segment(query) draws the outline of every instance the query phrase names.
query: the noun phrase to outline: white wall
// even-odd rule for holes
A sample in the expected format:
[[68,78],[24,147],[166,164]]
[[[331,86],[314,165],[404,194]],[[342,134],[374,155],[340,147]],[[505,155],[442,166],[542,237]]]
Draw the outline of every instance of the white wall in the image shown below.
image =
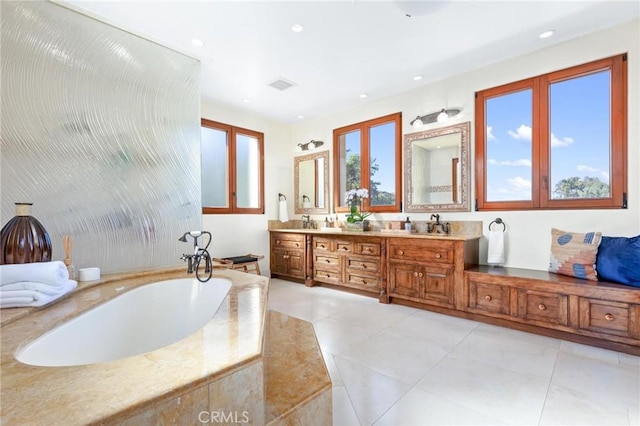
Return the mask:
[[267,231],[269,219],[278,219],[278,192],[285,194],[288,200],[289,215],[292,219],[293,207],[293,155],[295,144],[291,145],[290,126],[281,124],[229,107],[202,102],[202,117],[224,123],[264,133],[265,201],[265,214],[245,215],[203,215],[203,229],[212,233],[212,244],[209,251],[215,257],[235,256],[250,253],[265,255],[265,259],[259,263],[264,275],[269,270],[268,265],[269,236]]
[[[550,232],[551,227],[578,232],[598,230],[607,235],[630,236],[640,233],[640,129],[639,125],[640,109],[640,20],[631,22],[519,57],[426,85],[420,88],[364,106],[356,110],[346,111],[292,126],[289,152],[293,151],[296,141],[315,139],[332,142],[332,129],[399,111],[403,112],[403,134],[413,132],[409,123],[415,116],[438,110],[443,107],[462,107],[462,114],[449,123],[472,121],[472,140],[473,145],[474,95],[477,91],[628,51],[628,190],[629,208],[625,210],[591,210],[443,213],[441,218],[446,221],[457,220],[483,220],[484,232],[488,235],[487,226],[495,217],[501,217],[508,225],[507,244],[507,266],[541,269],[547,269],[549,260]],[[412,220],[428,220],[430,213],[411,213]],[[481,241],[481,263],[486,262],[486,238]],[[390,218],[402,215],[389,215],[377,214],[376,219]],[[474,181],[472,183],[472,200],[475,199]]]

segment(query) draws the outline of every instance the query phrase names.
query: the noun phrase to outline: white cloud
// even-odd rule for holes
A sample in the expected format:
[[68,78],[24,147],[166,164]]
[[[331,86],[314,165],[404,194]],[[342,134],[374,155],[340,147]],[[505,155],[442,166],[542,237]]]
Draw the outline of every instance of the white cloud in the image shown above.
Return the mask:
[[527,126],[523,124],[521,124],[517,129],[515,132],[510,130],[509,129],[508,133],[512,138],[520,140],[531,141],[532,137],[532,130],[530,126]]
[[601,176],[603,177],[606,182],[609,182],[610,176],[608,171],[600,171]]
[[520,159],[513,161],[502,161],[498,162],[497,160],[493,159],[489,159],[488,158],[487,163],[491,165],[510,166],[532,167],[531,166],[531,161],[527,159]]
[[529,189],[531,189],[531,181],[518,176],[515,177],[510,179],[507,179],[508,183],[513,187],[518,190]]
[[495,140],[495,137],[492,132],[492,126],[487,126],[486,131],[486,133],[487,141],[491,141]]
[[574,141],[574,139],[570,137],[565,137],[561,139],[557,138],[552,132],[551,135],[551,147],[565,147],[571,145]]
[[586,165],[578,165],[577,168],[578,171],[594,172],[598,172],[599,170],[599,169]]

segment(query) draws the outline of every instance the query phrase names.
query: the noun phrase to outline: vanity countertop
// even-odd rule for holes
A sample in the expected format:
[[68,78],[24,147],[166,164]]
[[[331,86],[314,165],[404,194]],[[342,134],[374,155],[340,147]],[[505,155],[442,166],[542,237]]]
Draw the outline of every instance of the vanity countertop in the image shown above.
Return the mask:
[[221,377],[256,360],[262,353],[263,336],[267,305],[268,278],[224,269],[214,271],[214,277],[227,278],[233,282],[230,292],[213,319],[198,331],[178,342],[148,353],[104,363],[69,367],[39,367],[22,364],[13,357],[17,349],[45,332],[93,307],[134,288],[154,282],[177,278],[193,277],[175,269],[160,272],[112,275],[94,283],[81,283],[78,289],[63,299],[43,308],[2,309],[0,366],[2,385],[0,416],[3,424],[87,424],[97,422],[112,422],[153,401],[176,396],[215,377]]
[[482,238],[483,236],[479,234],[467,235],[469,234],[438,234],[416,233],[410,233],[403,231],[375,231],[353,232],[343,230],[329,231],[314,229],[269,229],[269,232],[306,234],[321,235],[342,235],[368,237],[399,238],[435,239],[438,240],[449,240],[468,241]]

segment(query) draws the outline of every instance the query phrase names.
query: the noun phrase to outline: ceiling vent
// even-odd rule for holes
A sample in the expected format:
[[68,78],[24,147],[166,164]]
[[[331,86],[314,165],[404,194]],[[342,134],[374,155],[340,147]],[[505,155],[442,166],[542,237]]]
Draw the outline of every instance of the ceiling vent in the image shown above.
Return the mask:
[[268,84],[270,86],[281,91],[283,91],[295,85],[296,84],[292,82],[284,79],[280,77],[274,81]]

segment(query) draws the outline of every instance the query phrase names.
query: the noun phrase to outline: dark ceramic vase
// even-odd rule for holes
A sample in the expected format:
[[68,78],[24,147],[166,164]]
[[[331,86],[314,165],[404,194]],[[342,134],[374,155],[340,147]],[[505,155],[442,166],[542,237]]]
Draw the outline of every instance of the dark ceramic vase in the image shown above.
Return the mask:
[[43,226],[37,219],[30,215],[32,203],[16,203],[16,216],[7,222],[0,232],[0,264],[18,264],[50,261],[52,257],[52,247],[49,235]]

